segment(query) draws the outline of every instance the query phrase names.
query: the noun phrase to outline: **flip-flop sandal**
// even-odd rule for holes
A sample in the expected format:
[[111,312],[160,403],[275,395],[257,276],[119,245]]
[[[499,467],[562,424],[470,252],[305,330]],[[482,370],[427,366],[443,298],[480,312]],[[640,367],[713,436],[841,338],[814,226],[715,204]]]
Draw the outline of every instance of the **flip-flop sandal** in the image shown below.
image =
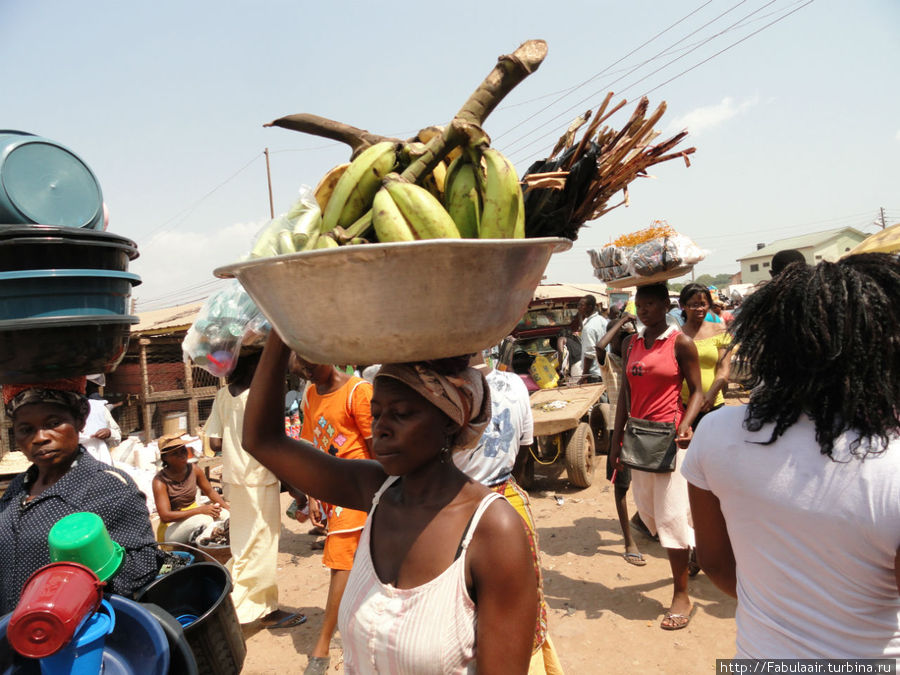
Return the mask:
[[301,613],[291,613],[277,622],[269,625],[264,626],[269,630],[283,629],[295,627],[304,623],[307,621],[307,617]]
[[[661,621],[660,626],[661,629],[670,631],[683,629],[687,627],[697,610],[697,606],[695,604],[687,615],[673,613],[667,611]],[[670,625],[666,625],[666,622],[670,622]]]
[[623,555],[624,559],[630,564],[637,566],[642,566],[646,565],[646,561],[641,553],[625,552]]

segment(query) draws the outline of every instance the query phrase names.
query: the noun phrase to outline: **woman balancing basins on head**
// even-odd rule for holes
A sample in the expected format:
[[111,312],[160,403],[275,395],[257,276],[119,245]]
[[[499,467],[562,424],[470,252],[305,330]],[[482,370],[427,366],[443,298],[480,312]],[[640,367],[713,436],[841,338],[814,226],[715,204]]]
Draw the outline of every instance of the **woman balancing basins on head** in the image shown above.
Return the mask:
[[[663,283],[639,287],[636,294],[636,313],[644,328],[642,332],[626,339],[623,345],[625,376],[622,380],[609,461],[620,470],[625,467],[621,462],[622,445],[628,416],[656,423],[675,423],[677,452],[674,471],[656,473],[631,467],[633,496],[640,517],[652,534],[658,534],[660,543],[666,550],[673,575],[673,598],[660,626],[664,631],[686,628],[693,613],[688,591],[689,551],[694,541],[686,481],[678,470],[692,436],[691,424],[700,410],[703,400],[697,350],[692,340],[666,323],[669,300],[667,288]],[[690,393],[686,410],[681,398],[682,382],[686,382]]]
[[489,391],[480,372],[467,367],[468,359],[384,366],[375,378],[372,411],[373,460],[342,460],[283,434],[283,379],[290,352],[273,330],[252,384],[246,411],[243,446],[287,484],[328,503],[369,512],[339,613],[346,672],[435,673],[494,672],[525,673],[528,669],[537,615],[537,585],[531,555],[520,517],[507,502],[457,469],[449,453],[476,444],[490,416]]
[[155,578],[165,557],[154,541],[145,498],[128,474],[95,459],[79,445],[79,432],[84,426],[90,408],[85,397],[85,377],[31,385],[4,385],[3,392],[7,413],[11,418],[16,447],[32,462],[32,466],[14,479],[0,500],[0,616],[14,610],[24,584],[31,574],[42,566],[50,563],[48,537],[50,529],[62,517],[81,511],[93,512],[102,518],[111,538],[126,550],[119,570],[106,582],[109,592],[129,596]]

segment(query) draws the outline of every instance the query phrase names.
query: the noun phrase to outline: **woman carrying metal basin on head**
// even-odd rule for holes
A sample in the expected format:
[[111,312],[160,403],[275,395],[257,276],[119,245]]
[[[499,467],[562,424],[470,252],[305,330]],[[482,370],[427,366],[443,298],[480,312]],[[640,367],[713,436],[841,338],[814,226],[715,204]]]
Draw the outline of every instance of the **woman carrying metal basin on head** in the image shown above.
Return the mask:
[[3,396],[12,425],[16,445],[33,464],[29,469],[15,478],[0,500],[0,614],[11,612],[30,573],[51,562],[47,537],[53,525],[64,516],[81,511],[94,512],[102,518],[112,540],[124,548],[124,556],[117,572],[109,579],[107,589],[114,593],[129,596],[156,577],[165,556],[156,546],[144,497],[127,474],[94,459],[78,443],[79,431],[84,425],[89,408],[85,396],[85,377],[31,385],[3,385]]
[[467,366],[467,358],[384,366],[376,376],[372,404],[374,460],[341,460],[284,435],[281,411],[283,379],[290,351],[273,330],[250,390],[244,425],[244,447],[285,482],[310,495],[330,503],[369,512],[339,613],[346,672],[448,673],[461,672],[527,672],[536,618],[537,590],[532,558],[519,516],[507,502],[459,471],[449,455],[477,442],[490,416],[489,392],[482,375]]

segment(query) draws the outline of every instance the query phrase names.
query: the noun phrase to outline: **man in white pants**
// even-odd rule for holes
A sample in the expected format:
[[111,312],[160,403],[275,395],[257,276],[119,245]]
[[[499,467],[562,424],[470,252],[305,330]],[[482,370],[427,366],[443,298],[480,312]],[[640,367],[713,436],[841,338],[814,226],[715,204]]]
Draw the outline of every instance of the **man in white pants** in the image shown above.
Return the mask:
[[307,621],[303,614],[286,612],[278,608],[277,559],[281,523],[280,502],[280,483],[274,475],[246,452],[241,445],[244,412],[251,382],[259,356],[241,357],[228,379],[228,385],[217,393],[205,430],[211,449],[222,454],[223,462],[222,480],[226,498],[230,505],[230,544],[232,556],[227,565],[233,584],[232,597],[240,623],[245,624],[259,620],[266,628],[288,628]]

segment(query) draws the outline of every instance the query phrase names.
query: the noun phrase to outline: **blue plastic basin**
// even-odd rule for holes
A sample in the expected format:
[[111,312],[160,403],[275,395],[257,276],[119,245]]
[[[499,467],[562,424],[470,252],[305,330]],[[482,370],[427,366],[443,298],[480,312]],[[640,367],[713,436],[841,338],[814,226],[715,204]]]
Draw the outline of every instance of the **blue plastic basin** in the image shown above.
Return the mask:
[[0,225],[0,270],[7,271],[53,269],[100,269],[118,271],[127,271],[129,262],[139,257],[135,241],[112,233],[82,228],[53,227],[42,225]]
[[139,322],[138,316],[78,316],[20,319],[0,321],[0,384],[41,382],[95,373],[110,373],[123,358],[128,344],[131,325]]
[[75,153],[54,141],[24,132],[11,130],[0,130],[0,223],[35,223],[80,228],[103,229],[102,193],[97,179],[89,167]]
[[123,316],[129,313],[129,303],[132,287],[140,283],[140,277],[132,273],[107,270],[28,270],[0,272],[0,319],[7,320],[56,317],[61,316]]
[[[170,651],[166,635],[156,618],[141,605],[120,596],[110,595],[106,599],[113,608],[116,617],[114,630],[106,638],[102,656],[102,675],[183,675],[197,670],[170,670]],[[39,675],[41,671],[39,661],[19,656],[11,648],[6,638],[6,630],[11,613],[0,618],[0,675]]]

